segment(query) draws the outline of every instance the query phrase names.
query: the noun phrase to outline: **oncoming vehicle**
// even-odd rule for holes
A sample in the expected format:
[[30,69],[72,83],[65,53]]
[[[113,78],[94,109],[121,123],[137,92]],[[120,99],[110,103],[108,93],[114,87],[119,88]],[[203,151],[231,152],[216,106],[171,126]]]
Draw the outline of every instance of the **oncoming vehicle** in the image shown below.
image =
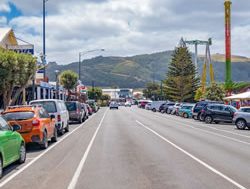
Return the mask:
[[119,107],[118,103],[115,101],[111,101],[109,107],[111,109],[118,109]]
[[46,110],[43,107],[39,106],[14,106],[12,107],[8,107],[6,111],[2,113],[6,119],[10,124],[11,125],[15,125],[16,123],[21,126],[21,128],[18,132],[21,134],[24,139],[26,144],[29,143],[38,143],[42,149],[46,149],[48,146],[48,142],[50,139],[53,143],[57,141],[57,131],[55,126],[55,122],[54,115],[50,117]]
[[188,118],[192,117],[192,109],[194,106],[194,104],[184,104],[184,105],[180,107],[179,112],[179,114],[181,117]]
[[64,133],[69,131],[69,114],[64,101],[55,99],[44,99],[42,100],[35,100],[30,102],[30,105],[42,105],[44,109],[48,112],[50,116],[53,115],[55,116],[55,121],[58,134],[59,134],[63,135]]
[[26,158],[26,153],[25,142],[21,135],[17,132],[15,132],[19,130],[22,128],[18,125],[13,125],[12,128],[2,116],[0,116],[0,179],[3,175],[3,168],[17,161],[21,164],[25,162]]
[[241,107],[239,111],[234,114],[233,123],[235,123],[236,127],[241,130],[246,129],[247,126],[250,130],[250,107]]

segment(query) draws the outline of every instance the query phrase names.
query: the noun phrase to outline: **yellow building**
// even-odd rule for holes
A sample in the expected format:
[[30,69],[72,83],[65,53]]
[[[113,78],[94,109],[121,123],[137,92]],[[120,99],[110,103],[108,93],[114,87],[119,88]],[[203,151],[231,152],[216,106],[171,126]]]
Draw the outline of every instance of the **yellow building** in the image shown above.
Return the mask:
[[0,47],[1,47],[5,49],[10,49],[7,47],[12,46],[17,46],[18,44],[18,43],[13,30],[10,28],[0,28]]

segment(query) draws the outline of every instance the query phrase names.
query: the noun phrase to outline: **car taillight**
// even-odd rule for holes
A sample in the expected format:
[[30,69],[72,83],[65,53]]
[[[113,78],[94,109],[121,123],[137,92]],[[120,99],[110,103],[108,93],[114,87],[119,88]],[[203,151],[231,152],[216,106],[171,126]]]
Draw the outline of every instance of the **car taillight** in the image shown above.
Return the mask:
[[57,121],[60,122],[61,120],[61,115],[57,115]]
[[32,126],[39,126],[40,125],[40,121],[38,119],[34,119],[32,122]]

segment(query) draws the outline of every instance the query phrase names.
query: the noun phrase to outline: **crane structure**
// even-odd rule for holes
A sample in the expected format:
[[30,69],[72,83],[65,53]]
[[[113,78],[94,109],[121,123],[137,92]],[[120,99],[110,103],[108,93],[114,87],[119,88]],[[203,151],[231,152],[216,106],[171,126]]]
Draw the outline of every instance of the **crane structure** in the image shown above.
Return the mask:
[[197,69],[198,67],[198,46],[200,45],[204,45],[206,46],[205,57],[204,61],[202,74],[201,78],[201,82],[202,92],[205,93],[206,86],[207,72],[207,68],[209,65],[210,81],[212,84],[214,81],[214,72],[211,58],[210,47],[212,44],[212,40],[210,37],[207,41],[197,40],[183,40],[183,37],[180,42],[180,46],[184,46],[186,47],[188,45],[194,45],[195,47],[195,65]]

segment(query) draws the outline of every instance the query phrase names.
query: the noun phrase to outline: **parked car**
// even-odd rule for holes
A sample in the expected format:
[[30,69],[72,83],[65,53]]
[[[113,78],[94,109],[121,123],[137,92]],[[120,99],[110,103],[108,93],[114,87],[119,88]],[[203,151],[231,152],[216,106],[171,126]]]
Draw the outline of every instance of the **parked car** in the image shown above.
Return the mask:
[[249,130],[250,128],[250,107],[241,107],[239,111],[234,114],[233,122],[236,126],[238,129],[242,130],[246,128],[247,126]]
[[0,116],[0,178],[2,178],[3,174],[3,168],[4,168],[11,164],[15,162],[17,162],[21,164],[25,162],[26,158],[26,153],[25,142],[21,135],[17,132],[15,132],[21,130],[21,126],[15,124],[15,125],[10,126],[7,122],[4,117]]
[[89,105],[92,109],[92,110],[95,114],[99,109],[99,107],[98,107],[96,102],[93,100],[89,100],[88,99],[87,104],[89,104]]
[[69,101],[65,102],[65,104],[69,113],[69,117],[70,121],[76,121],[81,124],[81,123],[85,121],[85,109],[83,109],[81,103],[77,101]]
[[[204,117],[205,124],[206,123],[210,123],[214,122],[217,124],[220,122],[225,122],[232,123],[234,115],[238,110],[234,107],[229,105],[215,104],[208,104],[204,109],[204,113],[203,111]],[[212,108],[215,107],[217,108]]]
[[205,115],[207,107],[207,106],[210,108],[208,109],[222,111],[224,109],[224,105],[222,104],[216,104],[210,103],[212,104],[208,104],[203,107],[200,113],[199,118],[200,121],[204,121],[205,116],[206,114]]
[[181,103],[175,103],[175,106],[174,104],[173,109],[171,113],[172,115],[176,115],[177,112],[179,107],[181,106]]
[[185,104],[180,107],[178,112],[181,117],[188,118],[192,117],[192,109],[194,106],[194,104]]
[[69,113],[67,109],[64,101],[55,99],[45,99],[41,100],[35,100],[30,102],[30,105],[38,105],[38,104],[42,105],[44,109],[48,112],[50,116],[53,115],[56,117],[55,121],[58,134],[59,134],[63,135],[64,133],[69,131]]
[[152,103],[147,103],[145,106],[146,111],[147,110],[151,110],[151,107]]
[[24,139],[26,144],[29,143],[38,143],[42,149],[46,149],[48,146],[48,142],[50,139],[53,143],[57,141],[57,128],[56,130],[54,115],[50,116],[46,110],[43,107],[39,106],[14,106],[12,107],[8,107],[6,111],[3,112],[3,114],[6,119],[10,124],[11,125],[15,125],[16,123],[21,126],[21,128],[18,132],[21,134]]
[[87,105],[88,104],[82,103],[81,102],[81,106],[84,111],[84,120],[88,119],[89,115],[89,111]]
[[125,103],[125,107],[131,107],[132,105],[130,101],[126,101]]
[[162,106],[165,102],[166,104],[166,101],[153,101],[151,104],[151,109],[154,113],[155,112],[159,111],[161,104]]
[[169,107],[175,105],[175,103],[171,102],[167,102],[163,104],[162,104],[159,109],[159,112],[164,113],[166,113],[167,112]]
[[167,114],[171,114],[172,110],[173,111],[175,104],[170,106],[169,106],[166,112]]
[[209,101],[199,101],[201,102],[197,102],[192,111],[192,118],[196,120],[200,120],[202,121],[200,118],[201,112],[203,108],[209,104],[223,104],[223,102]]
[[149,100],[140,100],[138,104],[138,107],[144,109],[145,109],[146,104],[151,103],[153,102]]
[[111,109],[119,109],[119,106],[117,102],[115,101],[111,101],[109,107]]
[[88,115],[91,116],[93,114],[93,110],[92,109],[89,105],[90,104],[86,104],[87,106],[88,111]]

